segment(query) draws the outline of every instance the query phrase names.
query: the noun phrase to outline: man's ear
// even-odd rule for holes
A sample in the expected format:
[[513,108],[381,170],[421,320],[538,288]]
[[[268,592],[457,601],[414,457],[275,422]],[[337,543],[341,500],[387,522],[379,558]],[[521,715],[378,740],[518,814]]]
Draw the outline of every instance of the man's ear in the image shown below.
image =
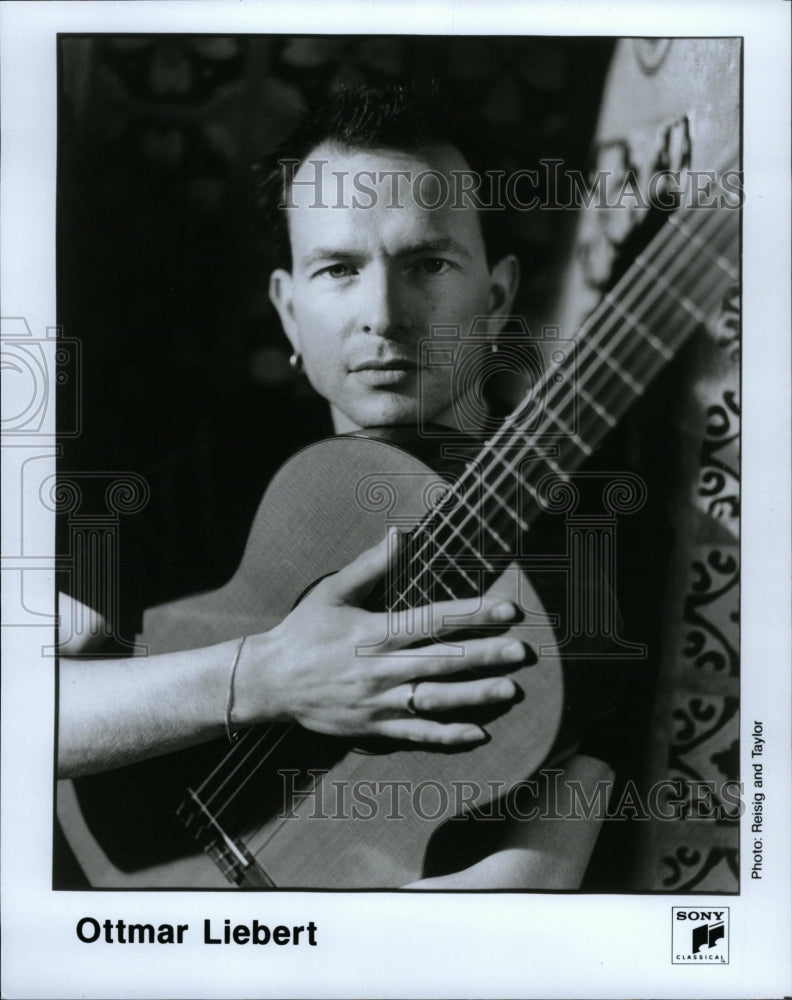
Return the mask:
[[507,255],[496,262],[490,272],[490,285],[488,305],[488,312],[490,317],[489,332],[494,334],[499,332],[507,316],[511,315],[514,301],[519,284],[520,272],[519,262],[514,255]]
[[293,283],[291,273],[280,268],[272,272],[269,283],[269,297],[279,315],[283,329],[294,351],[299,354],[301,350],[293,305]]

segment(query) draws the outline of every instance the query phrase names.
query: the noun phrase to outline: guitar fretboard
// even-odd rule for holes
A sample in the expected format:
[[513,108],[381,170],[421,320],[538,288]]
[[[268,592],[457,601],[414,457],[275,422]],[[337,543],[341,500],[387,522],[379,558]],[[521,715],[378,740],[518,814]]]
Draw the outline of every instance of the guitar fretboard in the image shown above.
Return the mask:
[[589,456],[696,329],[706,323],[738,278],[739,211],[726,207],[680,209],[672,215],[611,291],[607,293],[576,335],[573,348],[557,356],[447,494],[410,535],[403,557],[404,571],[391,583],[387,603],[393,610],[418,605],[434,600],[480,593],[516,554],[518,540],[552,500],[552,495]]

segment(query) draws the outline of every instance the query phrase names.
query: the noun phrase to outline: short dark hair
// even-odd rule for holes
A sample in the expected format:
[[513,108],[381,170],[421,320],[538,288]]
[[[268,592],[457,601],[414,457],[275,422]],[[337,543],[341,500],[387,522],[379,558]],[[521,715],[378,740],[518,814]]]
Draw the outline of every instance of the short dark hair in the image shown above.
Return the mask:
[[[491,152],[495,145],[484,126],[442,93],[437,83],[427,85],[388,83],[341,88],[312,110],[266,159],[255,166],[257,200],[269,232],[273,257],[279,264],[291,267],[291,250],[284,207],[289,185],[297,166],[287,171],[281,164],[301,164],[319,145],[330,144],[349,150],[392,149],[407,152],[417,152],[431,145],[448,145],[460,151],[481,184],[479,196],[486,205],[494,168]],[[492,209],[481,209],[479,213],[488,264],[492,264],[509,252],[508,226],[503,206]]]

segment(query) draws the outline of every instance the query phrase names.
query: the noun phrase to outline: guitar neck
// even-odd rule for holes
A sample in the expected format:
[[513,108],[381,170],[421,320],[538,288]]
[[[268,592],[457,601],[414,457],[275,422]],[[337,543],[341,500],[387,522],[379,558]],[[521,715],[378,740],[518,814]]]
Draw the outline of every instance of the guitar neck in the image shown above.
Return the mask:
[[553,505],[551,494],[592,454],[697,327],[706,323],[738,278],[739,211],[725,206],[714,208],[684,208],[669,216],[659,232],[585,322],[570,347],[554,352],[553,361],[448,493],[411,535],[405,554],[404,572],[391,589],[388,604],[394,608],[420,604],[430,599],[477,593],[502,569],[503,561],[518,551],[517,543],[539,514]]

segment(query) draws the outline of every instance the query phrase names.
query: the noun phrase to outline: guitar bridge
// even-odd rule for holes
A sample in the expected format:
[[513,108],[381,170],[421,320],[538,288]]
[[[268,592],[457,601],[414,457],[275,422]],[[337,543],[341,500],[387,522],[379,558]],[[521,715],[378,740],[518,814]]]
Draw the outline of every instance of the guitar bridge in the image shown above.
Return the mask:
[[240,888],[275,888],[275,883],[258,863],[247,847],[237,838],[231,837],[222,827],[215,816],[192,788],[188,790],[189,797],[181,803],[177,810],[177,815],[187,829],[191,831],[206,854],[211,858],[228,881]]

